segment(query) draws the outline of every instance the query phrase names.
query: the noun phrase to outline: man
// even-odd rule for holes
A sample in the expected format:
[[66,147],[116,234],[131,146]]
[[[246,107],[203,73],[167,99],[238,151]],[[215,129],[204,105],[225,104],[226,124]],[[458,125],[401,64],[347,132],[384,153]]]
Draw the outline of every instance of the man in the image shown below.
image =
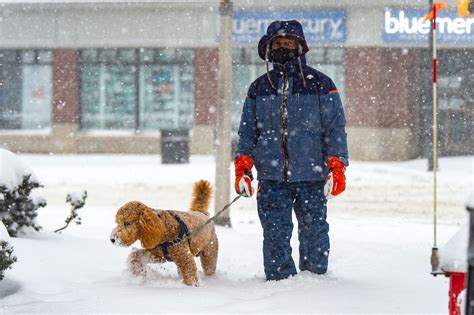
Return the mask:
[[[235,188],[237,193],[250,198],[253,193],[251,182],[252,178],[251,169],[255,163],[259,182],[257,193],[258,212],[264,235],[263,249],[266,280],[281,280],[297,273],[291,254],[290,240],[293,228],[292,213],[293,208],[298,221],[299,255],[299,269],[319,274],[326,273],[328,265],[329,243],[329,226],[326,220],[326,199],[339,195],[345,190],[345,168],[348,164],[348,157],[343,107],[335,85],[329,77],[306,65],[304,54],[309,50],[305,40],[301,24],[295,20],[272,22],[258,44],[259,56],[267,62],[267,74],[261,76],[251,84],[243,109],[239,131],[239,140],[235,161]],[[273,62],[273,70],[268,72],[268,61]]]

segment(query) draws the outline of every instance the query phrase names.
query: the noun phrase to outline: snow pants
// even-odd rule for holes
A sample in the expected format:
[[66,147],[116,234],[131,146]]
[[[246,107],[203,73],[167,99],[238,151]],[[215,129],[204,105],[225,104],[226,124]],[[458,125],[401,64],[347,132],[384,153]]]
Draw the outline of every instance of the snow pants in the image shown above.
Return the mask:
[[260,180],[257,198],[258,212],[264,235],[263,247],[264,267],[267,280],[278,280],[286,278],[297,273],[292,256],[292,249],[290,243],[293,228],[292,215],[292,209],[294,209],[298,224],[299,254],[299,269],[319,274],[323,274],[327,271],[329,250],[329,226],[326,220],[327,214],[326,199],[323,192],[324,181],[300,182],[287,182]]

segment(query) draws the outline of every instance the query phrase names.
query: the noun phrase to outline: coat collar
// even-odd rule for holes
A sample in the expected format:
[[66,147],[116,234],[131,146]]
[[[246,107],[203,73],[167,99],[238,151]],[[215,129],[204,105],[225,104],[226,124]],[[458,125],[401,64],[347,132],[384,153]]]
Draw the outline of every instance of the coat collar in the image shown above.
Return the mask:
[[283,65],[277,63],[273,63],[273,68],[276,73],[277,73],[278,77],[282,76],[283,67],[287,76],[295,76],[300,75],[300,72],[298,58],[301,60],[302,67],[306,65],[306,60],[305,56],[301,56],[299,57],[294,59],[290,61]]

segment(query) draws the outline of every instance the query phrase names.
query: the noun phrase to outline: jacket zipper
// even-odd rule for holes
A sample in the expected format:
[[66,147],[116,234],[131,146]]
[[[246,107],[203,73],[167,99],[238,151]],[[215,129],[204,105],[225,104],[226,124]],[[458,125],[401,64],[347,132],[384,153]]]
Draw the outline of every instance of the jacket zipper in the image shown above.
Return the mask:
[[280,125],[281,146],[282,146],[284,162],[283,167],[283,181],[286,182],[288,181],[289,164],[288,141],[288,102],[287,87],[288,89],[287,83],[286,70],[283,66],[282,79],[282,101],[280,107]]

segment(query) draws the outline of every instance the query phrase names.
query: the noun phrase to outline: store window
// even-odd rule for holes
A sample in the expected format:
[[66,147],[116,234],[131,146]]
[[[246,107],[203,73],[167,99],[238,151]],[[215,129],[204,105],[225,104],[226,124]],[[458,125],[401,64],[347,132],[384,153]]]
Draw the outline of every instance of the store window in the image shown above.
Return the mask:
[[0,72],[0,129],[44,130],[51,127],[52,105],[52,52],[49,50],[32,50],[6,50],[0,51],[0,62],[2,69]]
[[474,141],[473,131],[474,111],[474,61],[472,58],[473,50],[465,49],[446,49],[439,51],[439,58],[444,61],[440,63],[438,71],[438,118],[440,150],[440,155],[451,155],[474,154],[474,149],[472,145]]
[[194,101],[194,51],[189,49],[87,49],[81,51],[81,130],[130,130],[137,131],[141,130],[180,129],[188,129],[193,125]]
[[147,49],[140,49],[141,60],[144,64],[140,64],[140,125],[142,130],[169,129],[188,129],[193,125],[194,111],[194,51],[181,49],[159,49],[155,50]]
[[[265,62],[260,59],[255,48],[236,48],[233,52],[233,87],[232,126],[235,137],[238,129],[241,113],[248,89],[251,83],[258,77],[266,72]],[[336,85],[344,103],[345,80],[344,69],[345,52],[344,48],[316,47],[311,49],[306,55],[307,65],[320,71],[332,78]],[[272,64],[268,67],[272,70]]]
[[264,61],[259,56],[255,48],[237,48],[233,50],[233,74],[232,115],[232,128],[235,133],[238,130],[243,106],[246,98],[249,86],[253,81],[266,72],[266,67]]

